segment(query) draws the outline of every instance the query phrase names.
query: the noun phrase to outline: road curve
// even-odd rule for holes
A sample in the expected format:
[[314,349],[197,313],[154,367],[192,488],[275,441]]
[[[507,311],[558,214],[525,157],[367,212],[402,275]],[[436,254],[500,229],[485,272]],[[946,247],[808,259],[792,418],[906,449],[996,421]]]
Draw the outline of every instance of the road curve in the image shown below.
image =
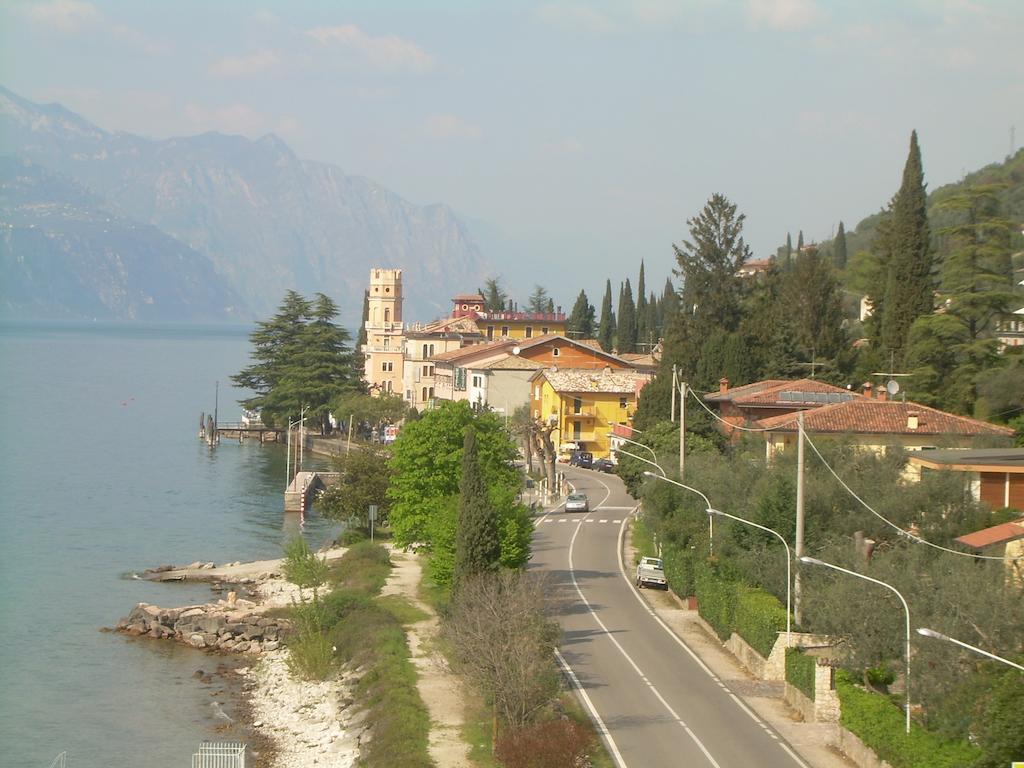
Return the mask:
[[560,595],[559,618],[564,631],[560,652],[580,690],[585,703],[596,718],[619,768],[651,768],[663,766],[710,766],[714,768],[809,768],[771,727],[760,719],[672,633],[655,616],[627,578],[620,563],[621,535],[635,504],[618,477],[571,468],[565,474],[575,488],[589,495],[590,513],[567,513],[560,507],[537,519],[531,568],[548,573]]

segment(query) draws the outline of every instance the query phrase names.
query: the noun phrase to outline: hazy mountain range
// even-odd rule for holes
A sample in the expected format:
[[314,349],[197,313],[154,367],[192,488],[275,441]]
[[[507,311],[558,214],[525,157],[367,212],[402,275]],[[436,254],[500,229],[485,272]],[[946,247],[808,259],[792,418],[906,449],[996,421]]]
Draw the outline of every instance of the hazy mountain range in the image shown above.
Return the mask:
[[446,311],[449,295],[477,288],[490,270],[463,222],[445,205],[416,206],[368,179],[347,175],[335,166],[300,159],[275,135],[255,140],[213,133],[161,140],[104,130],[59,105],[37,105],[0,87],[0,316],[172,320],[249,319],[269,316],[289,287],[307,295],[320,290],[340,303],[345,324],[358,323],[363,290],[372,266],[403,267],[407,318],[428,320]]

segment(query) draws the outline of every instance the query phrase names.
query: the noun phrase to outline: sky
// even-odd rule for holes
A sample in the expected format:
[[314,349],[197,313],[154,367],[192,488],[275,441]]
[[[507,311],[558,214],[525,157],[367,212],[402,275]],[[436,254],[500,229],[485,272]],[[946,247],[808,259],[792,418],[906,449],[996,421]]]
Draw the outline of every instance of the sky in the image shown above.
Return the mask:
[[1010,153],[1012,125],[1024,143],[1024,3],[1014,1],[928,0],[684,0],[492,2],[258,2],[7,0],[0,4],[0,83],[35,102],[57,101],[104,128],[163,138],[213,130],[256,138],[273,131],[304,158],[335,164],[348,173],[369,177],[416,204],[445,202],[475,226],[496,274],[520,291],[540,282],[567,305],[582,286],[598,304],[606,276],[616,284],[646,262],[648,286],[660,288],[674,264],[672,245],[687,238],[687,223],[714,192],[726,195],[746,217],[745,236],[756,258],[767,257],[791,233],[810,242],[830,237],[841,219],[848,228],[885,205],[898,187],[912,129],[919,133],[926,180],[933,189]]

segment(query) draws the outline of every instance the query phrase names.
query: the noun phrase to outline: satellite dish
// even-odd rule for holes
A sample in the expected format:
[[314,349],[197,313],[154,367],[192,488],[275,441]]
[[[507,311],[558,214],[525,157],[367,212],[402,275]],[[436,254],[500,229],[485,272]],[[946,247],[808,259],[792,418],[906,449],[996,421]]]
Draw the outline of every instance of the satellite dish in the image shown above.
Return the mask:
[[890,396],[895,396],[900,390],[900,386],[898,382],[894,379],[890,379],[886,385],[886,390]]
[[519,346],[514,346],[511,351],[513,355],[519,355],[521,350]]

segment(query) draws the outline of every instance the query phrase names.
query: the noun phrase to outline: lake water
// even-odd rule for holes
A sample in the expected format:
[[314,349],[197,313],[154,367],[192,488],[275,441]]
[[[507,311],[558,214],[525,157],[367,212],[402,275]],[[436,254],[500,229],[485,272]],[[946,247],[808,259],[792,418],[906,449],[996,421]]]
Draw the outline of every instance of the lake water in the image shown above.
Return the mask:
[[[164,563],[248,560],[280,556],[282,544],[299,530],[298,516],[283,514],[284,446],[225,442],[212,451],[197,439],[200,412],[213,410],[215,382],[220,381],[220,417],[223,422],[239,420],[238,392],[227,382],[249,359],[248,329],[233,327],[74,325],[0,325],[0,765],[47,768],[58,753],[67,749],[70,767],[187,766],[200,740],[217,738],[211,693],[218,689],[192,678],[194,670],[214,667],[215,657],[165,641],[136,640],[98,630],[113,625],[139,601],[173,605],[210,600],[212,592],[202,585],[156,584],[130,579],[125,575]],[[301,528],[313,547],[333,536],[334,526],[313,516]]]

